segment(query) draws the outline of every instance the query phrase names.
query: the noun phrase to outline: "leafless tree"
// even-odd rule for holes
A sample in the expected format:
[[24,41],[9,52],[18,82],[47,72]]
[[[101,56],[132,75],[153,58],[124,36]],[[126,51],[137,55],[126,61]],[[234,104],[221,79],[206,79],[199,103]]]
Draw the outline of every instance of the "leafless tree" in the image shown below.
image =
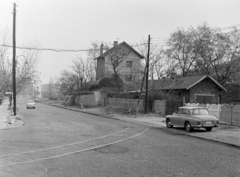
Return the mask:
[[129,56],[130,52],[131,54],[131,49],[128,47],[124,45],[118,45],[108,51],[108,54],[106,58],[107,68],[106,68],[109,72],[108,71],[108,75],[113,77],[115,79],[116,83],[116,88],[122,89],[121,88],[123,87],[122,83],[123,83],[121,78],[125,76],[125,73],[121,71],[126,67],[123,63]]
[[60,73],[60,77],[57,81],[56,84],[55,83],[58,93],[64,95],[64,96],[68,94],[69,92],[73,92],[75,87],[77,83],[77,78],[75,73],[65,70],[64,70]]
[[[35,42],[31,42],[33,43],[29,43],[25,48],[27,49],[22,49],[19,55],[17,52],[16,59],[16,83],[17,93],[24,89],[25,85],[30,81],[34,79],[35,78],[33,78],[36,72],[37,65],[41,56],[39,51],[37,50],[31,49],[33,48],[37,48],[40,46]],[[0,35],[0,42],[3,46],[0,46],[0,81],[1,79],[0,86],[0,92],[4,93],[4,92],[12,90],[12,65],[11,52],[9,45],[11,39],[9,36],[9,32],[6,28],[5,30],[0,30],[1,34]]]
[[178,28],[175,32],[171,34],[170,38],[167,43],[168,47],[169,48],[165,51],[169,59],[173,59],[175,60],[177,65],[181,68],[183,77],[187,76],[189,72],[194,66],[195,63],[198,58],[199,50],[199,48],[196,48],[195,43],[194,44],[196,35],[197,37],[196,31],[191,27],[187,30],[186,30]]
[[92,68],[88,70],[88,76],[90,80],[90,81],[95,80],[96,73],[97,67],[97,63],[96,58],[100,56],[100,45],[103,44],[103,51],[109,50],[109,43],[105,42],[99,43],[101,42],[96,41],[91,43],[91,46],[88,52],[87,53],[87,62],[88,68]]

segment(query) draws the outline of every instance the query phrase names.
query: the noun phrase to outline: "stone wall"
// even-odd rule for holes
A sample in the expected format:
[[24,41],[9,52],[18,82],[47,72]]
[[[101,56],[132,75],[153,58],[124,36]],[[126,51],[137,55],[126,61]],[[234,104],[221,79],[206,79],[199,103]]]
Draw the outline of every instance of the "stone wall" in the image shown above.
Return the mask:
[[212,96],[212,103],[218,103],[219,91],[218,87],[217,86],[213,81],[208,78],[207,78],[200,82],[190,89],[190,103],[196,103],[198,94],[200,96]]

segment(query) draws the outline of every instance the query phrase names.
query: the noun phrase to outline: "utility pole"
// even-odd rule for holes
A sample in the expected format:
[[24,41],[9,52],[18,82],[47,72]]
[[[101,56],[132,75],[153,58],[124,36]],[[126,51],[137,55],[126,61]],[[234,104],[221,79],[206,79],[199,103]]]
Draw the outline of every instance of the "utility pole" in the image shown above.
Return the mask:
[[150,48],[150,35],[148,35],[148,51],[147,55],[146,68],[146,84],[145,99],[145,115],[147,112],[147,108],[148,94],[148,82],[149,68],[149,62]]
[[14,102],[13,106],[13,110],[14,116],[17,114],[16,111],[16,34],[15,36],[16,30],[16,3],[14,3],[13,12],[13,62],[12,66],[13,82],[13,104]]

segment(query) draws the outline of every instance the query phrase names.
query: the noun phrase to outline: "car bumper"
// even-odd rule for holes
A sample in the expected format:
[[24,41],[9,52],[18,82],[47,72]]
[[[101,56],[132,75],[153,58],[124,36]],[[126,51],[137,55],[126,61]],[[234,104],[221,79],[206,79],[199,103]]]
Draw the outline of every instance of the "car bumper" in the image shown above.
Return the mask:
[[218,125],[192,125],[193,128],[201,128],[214,127],[218,127]]
[[33,105],[27,105],[27,108],[35,108],[35,106]]

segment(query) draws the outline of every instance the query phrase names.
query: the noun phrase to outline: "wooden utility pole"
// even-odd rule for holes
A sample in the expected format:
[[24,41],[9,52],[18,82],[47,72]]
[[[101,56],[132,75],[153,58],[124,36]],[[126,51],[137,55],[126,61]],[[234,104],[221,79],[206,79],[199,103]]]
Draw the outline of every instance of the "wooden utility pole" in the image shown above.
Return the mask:
[[145,115],[147,113],[147,109],[148,95],[148,82],[149,68],[149,62],[150,48],[150,35],[148,35],[148,51],[147,55],[146,68],[146,84],[145,99]]
[[13,106],[13,110],[14,116],[17,114],[16,111],[16,34],[15,36],[16,30],[16,3],[14,3],[13,12],[13,62],[12,66],[13,82],[13,104],[14,102]]

